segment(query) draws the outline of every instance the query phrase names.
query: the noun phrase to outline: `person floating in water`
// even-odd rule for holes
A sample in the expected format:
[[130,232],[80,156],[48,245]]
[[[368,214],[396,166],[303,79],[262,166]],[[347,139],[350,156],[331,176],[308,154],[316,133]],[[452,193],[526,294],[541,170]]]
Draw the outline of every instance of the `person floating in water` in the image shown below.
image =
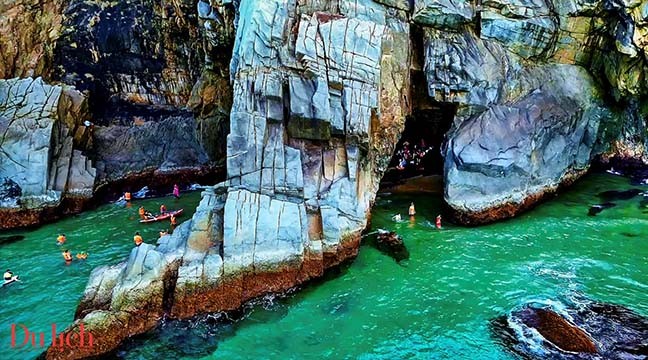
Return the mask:
[[134,236],[134,241],[136,246],[140,246],[143,242],[143,239],[139,232],[136,232]]
[[174,184],[173,191],[173,195],[176,199],[180,197],[180,192],[179,188],[177,184]]
[[410,217],[412,217],[416,215],[416,212],[415,207],[413,202],[412,201],[409,207],[408,213]]
[[3,277],[5,281],[9,281],[13,279],[13,272],[9,269],[7,269]]
[[437,215],[436,220],[436,227],[437,229],[441,229],[442,228],[441,219],[441,215]]
[[146,217],[146,211],[144,207],[142,206],[140,206],[138,212],[141,219],[145,219]]
[[66,238],[65,234],[59,234],[59,236],[57,238],[57,245],[61,245],[65,243],[66,242]]
[[125,192],[123,197],[126,202],[131,201],[131,198],[132,196],[130,192]]
[[392,220],[398,222],[402,220],[402,219],[400,214],[396,214],[392,216]]
[[80,260],[84,260],[87,259],[88,255],[86,252],[81,252],[76,254],[76,258]]
[[177,224],[177,221],[175,215],[171,215],[170,218],[170,223],[173,229]]
[[167,209],[165,205],[163,203],[160,207],[160,214],[165,214],[167,211]]
[[68,263],[72,262],[73,259],[71,254],[69,250],[68,251],[67,249],[62,252],[62,255],[66,263]]

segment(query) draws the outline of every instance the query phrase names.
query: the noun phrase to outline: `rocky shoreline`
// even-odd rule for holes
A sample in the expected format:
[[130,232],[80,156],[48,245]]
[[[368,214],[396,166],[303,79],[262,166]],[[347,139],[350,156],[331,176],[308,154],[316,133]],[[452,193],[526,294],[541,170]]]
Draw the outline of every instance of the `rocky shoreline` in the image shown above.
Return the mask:
[[157,193],[164,194],[169,194],[174,184],[191,184],[198,183],[207,184],[221,181],[224,175],[224,170],[218,166],[209,166],[211,167],[170,170],[162,172],[155,169],[136,174],[117,180],[98,185],[92,196],[76,196],[72,194],[65,194],[58,204],[49,206],[47,205],[35,208],[0,208],[0,229],[16,229],[37,226],[59,220],[67,216],[78,214],[119,198],[126,191],[132,192],[145,186]]
[[49,348],[44,355],[46,359],[76,359],[110,353],[127,338],[153,329],[163,317],[185,319],[200,314],[238,310],[246,302],[267,294],[284,292],[306,282],[323,276],[325,272],[356,256],[360,245],[361,229],[347,235],[334,247],[305,247],[300,255],[290,257],[269,266],[228,264],[228,258],[220,255],[222,244],[215,244],[208,239],[196,237],[196,228],[208,218],[219,216],[218,211],[224,204],[218,204],[219,195],[208,189],[205,193],[196,213],[190,221],[183,223],[170,235],[162,237],[156,246],[145,244],[133,248],[127,261],[116,265],[97,268],[93,272],[83,298],[77,309],[74,323],[66,329],[66,334],[79,332],[82,322],[86,332],[90,331],[97,340],[94,348],[76,349]]

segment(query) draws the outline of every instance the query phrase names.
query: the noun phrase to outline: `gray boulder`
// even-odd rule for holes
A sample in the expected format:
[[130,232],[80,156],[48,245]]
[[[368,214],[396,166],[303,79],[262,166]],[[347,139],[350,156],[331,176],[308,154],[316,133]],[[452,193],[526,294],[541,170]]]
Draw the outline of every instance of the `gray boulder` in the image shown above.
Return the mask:
[[607,114],[600,104],[600,99],[590,75],[579,67],[565,65],[542,66],[525,71],[526,91],[514,101],[504,105],[493,105],[483,112],[466,120],[452,132],[445,153],[445,199],[462,223],[475,224],[488,222],[512,216],[529,207],[545,196],[554,192],[559,186],[573,181],[588,168],[592,150],[597,137],[599,123]]

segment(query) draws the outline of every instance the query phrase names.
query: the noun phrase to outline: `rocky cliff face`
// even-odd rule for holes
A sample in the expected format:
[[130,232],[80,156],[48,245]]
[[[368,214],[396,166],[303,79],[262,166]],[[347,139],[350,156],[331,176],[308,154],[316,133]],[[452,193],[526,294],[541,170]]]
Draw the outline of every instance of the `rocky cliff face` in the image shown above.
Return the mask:
[[[183,318],[197,313],[235,309],[243,302],[267,292],[281,291],[322,274],[326,269],[354,256],[382,175],[404,127],[405,117],[420,106],[429,112],[433,105],[456,109],[444,149],[445,200],[461,223],[477,224],[514,216],[585,173],[595,154],[645,157],[645,48],[646,4],[639,2],[560,0],[519,1],[341,0],[265,0],[173,2],[159,6],[146,0],[123,3],[67,3],[64,30],[56,50],[60,65],[54,78],[88,91],[98,119],[93,150],[98,179],[153,168],[203,165],[206,158],[223,156],[227,166],[226,181],[206,191],[194,217],[154,247],[147,245],[134,249],[124,264],[94,270],[71,332],[83,322],[103,343],[85,353],[47,352],[50,358],[73,358],[111,351],[126,337],[150,329],[165,314]],[[135,145],[127,151],[107,147],[111,144],[147,144],[158,149],[150,159]],[[171,132],[185,145],[160,149],[158,141]],[[4,194],[17,194],[21,184],[6,180]],[[179,108],[186,104],[193,115]],[[134,153],[134,163],[124,159]]]
[[[0,209],[3,219],[2,228],[31,225],[54,219],[63,213],[80,211],[83,207],[73,186],[83,186],[84,200],[109,196],[144,185],[167,185],[174,181],[190,182],[222,179],[228,116],[231,105],[231,86],[224,62],[229,61],[234,35],[224,36],[233,31],[233,6],[221,5],[206,13],[192,1],[163,3],[148,1],[116,2],[94,1],[86,2],[70,0],[39,3],[18,2],[0,5],[0,28],[13,36],[0,36],[0,44],[5,50],[0,59],[0,77],[43,77],[35,81],[31,78],[22,79],[26,84],[33,82],[46,89],[36,93],[24,85],[27,95],[10,89],[13,85],[9,82],[0,83],[8,110],[3,110],[3,120],[12,125],[3,138],[4,148],[29,149],[35,146],[44,157],[35,162],[26,155],[11,157],[10,153],[3,154],[0,177],[13,180],[7,187],[13,189],[37,181],[44,183],[39,187],[27,187],[22,193],[20,201],[8,198]],[[93,124],[83,139],[76,139],[73,147],[76,155],[49,153],[74,132],[58,134],[57,116],[64,117],[78,126],[88,120]],[[32,135],[30,127],[22,126],[22,112],[41,113],[52,119],[56,136]],[[59,171],[56,187],[33,179],[22,180],[25,174],[43,174],[61,166],[59,156],[74,164],[67,178]],[[83,105],[83,112],[65,113],[68,109],[57,109],[58,93],[49,88],[74,92]],[[76,170],[82,167],[91,177]],[[23,110],[12,110],[13,103]],[[219,26],[219,19],[229,20]],[[52,94],[57,98],[43,100]],[[216,30],[221,36],[213,37]]]
[[[134,250],[126,263],[117,267],[96,269],[77,313],[78,319],[71,331],[82,322],[104,340],[98,353],[111,350],[127,336],[150,329],[164,313],[184,317],[203,312],[233,310],[246,301],[265,293],[285,290],[314,277],[321,276],[324,270],[355,255],[384,167],[388,162],[409,109],[406,98],[409,79],[410,38],[406,14],[372,2],[312,3],[303,4],[287,0],[241,2],[231,70],[234,86],[234,93],[227,147],[227,181],[205,192],[194,217],[169,236],[161,238],[159,247],[143,246]],[[77,357],[89,354],[65,354],[50,350],[48,357]]]
[[66,202],[71,203],[67,208],[81,207],[91,196],[96,173],[86,155],[87,145],[90,140],[89,129],[82,124],[82,120],[87,114],[86,98],[79,92],[68,86],[52,86],[45,84],[41,78],[20,80],[16,79],[0,80],[0,155],[0,175],[3,179],[0,218],[0,228],[9,228],[18,225],[31,225],[39,222],[42,211],[53,212]]

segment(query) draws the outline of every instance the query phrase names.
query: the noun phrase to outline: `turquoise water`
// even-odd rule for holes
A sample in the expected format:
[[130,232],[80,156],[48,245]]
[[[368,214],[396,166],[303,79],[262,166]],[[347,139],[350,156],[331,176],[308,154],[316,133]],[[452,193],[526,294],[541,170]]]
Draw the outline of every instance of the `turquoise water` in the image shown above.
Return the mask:
[[[120,355],[129,359],[148,359],[159,353],[168,358],[237,359],[514,359],[492,338],[488,321],[532,301],[560,306],[578,294],[597,300],[624,305],[648,317],[648,217],[639,206],[642,197],[616,202],[618,206],[604,211],[595,217],[586,216],[589,205],[602,201],[595,195],[606,190],[631,188],[627,179],[606,175],[589,175],[565,194],[515,219],[479,228],[463,228],[447,224],[441,232],[434,229],[433,222],[440,209],[440,199],[432,197],[384,196],[378,199],[372,215],[373,227],[393,230],[402,235],[411,255],[409,259],[400,264],[367,244],[363,245],[358,258],[339,275],[326,282],[314,285],[284,299],[267,299],[252,307],[243,321],[219,325],[205,317],[192,322],[173,322],[125,347]],[[418,214],[414,222],[393,223],[391,216],[398,210],[404,215],[412,198],[416,201]]]
[[[317,282],[283,298],[267,297],[248,307],[243,320],[235,322],[216,321],[217,316],[202,317],[193,321],[170,321],[159,329],[132,341],[118,352],[119,356],[129,359],[177,358],[228,359],[264,358],[271,359],[514,359],[490,334],[489,320],[531,302],[549,303],[559,306],[577,295],[623,305],[648,317],[648,216],[640,206],[641,196],[621,201],[594,217],[586,216],[589,205],[604,202],[596,196],[600,191],[631,189],[627,179],[608,175],[590,175],[574,185],[570,191],[515,219],[477,228],[466,228],[445,224],[442,231],[434,229],[434,219],[440,210],[440,199],[432,196],[383,196],[378,198],[372,216],[372,227],[393,230],[402,235],[411,257],[399,264],[370,245],[367,237],[356,260],[323,282]],[[70,322],[91,267],[120,260],[132,245],[132,232],[138,227],[127,221],[133,211],[108,206],[25,234],[26,240],[0,247],[1,259],[12,259],[12,269],[25,277],[25,283],[10,289],[1,289],[0,336],[8,339],[8,324],[17,321],[35,325],[55,321],[62,327]],[[88,263],[64,267],[54,242],[54,233],[67,230],[71,250],[73,238],[69,229],[76,229],[91,248]],[[416,202],[418,214],[415,222],[393,223],[390,216],[399,211],[404,215],[412,198]],[[158,229],[154,226],[144,235],[147,241]],[[122,233],[110,236],[106,233],[121,231],[124,223],[129,225]],[[24,358],[10,352],[9,358]],[[111,221],[98,221],[109,216],[113,217]]]
[[[0,289],[0,359],[26,359],[36,357],[42,350],[27,347],[16,349],[11,349],[11,324],[24,324],[31,332],[45,332],[45,343],[51,341],[52,322],[59,332],[72,322],[76,307],[83,293],[91,270],[97,266],[117,263],[125,259],[134,245],[133,236],[136,231],[140,232],[145,242],[153,243],[158,239],[159,231],[170,223],[139,224],[138,206],[142,205],[154,212],[158,212],[160,204],[165,203],[168,209],[185,208],[185,213],[177,220],[182,221],[190,218],[200,199],[200,192],[185,193],[179,200],[169,198],[135,200],[130,208],[112,204],[102,206],[97,209],[28,231],[2,231],[0,237],[11,235],[24,235],[25,239],[7,244],[0,244],[0,265],[2,272],[9,268],[22,279],[22,283],[15,283]],[[69,249],[73,255],[84,250],[89,253],[88,259],[84,261],[76,260],[66,266],[61,254],[62,249]],[[56,246],[56,238],[59,233],[65,233],[68,239],[63,246]],[[22,332],[19,327],[17,343],[22,344]]]

